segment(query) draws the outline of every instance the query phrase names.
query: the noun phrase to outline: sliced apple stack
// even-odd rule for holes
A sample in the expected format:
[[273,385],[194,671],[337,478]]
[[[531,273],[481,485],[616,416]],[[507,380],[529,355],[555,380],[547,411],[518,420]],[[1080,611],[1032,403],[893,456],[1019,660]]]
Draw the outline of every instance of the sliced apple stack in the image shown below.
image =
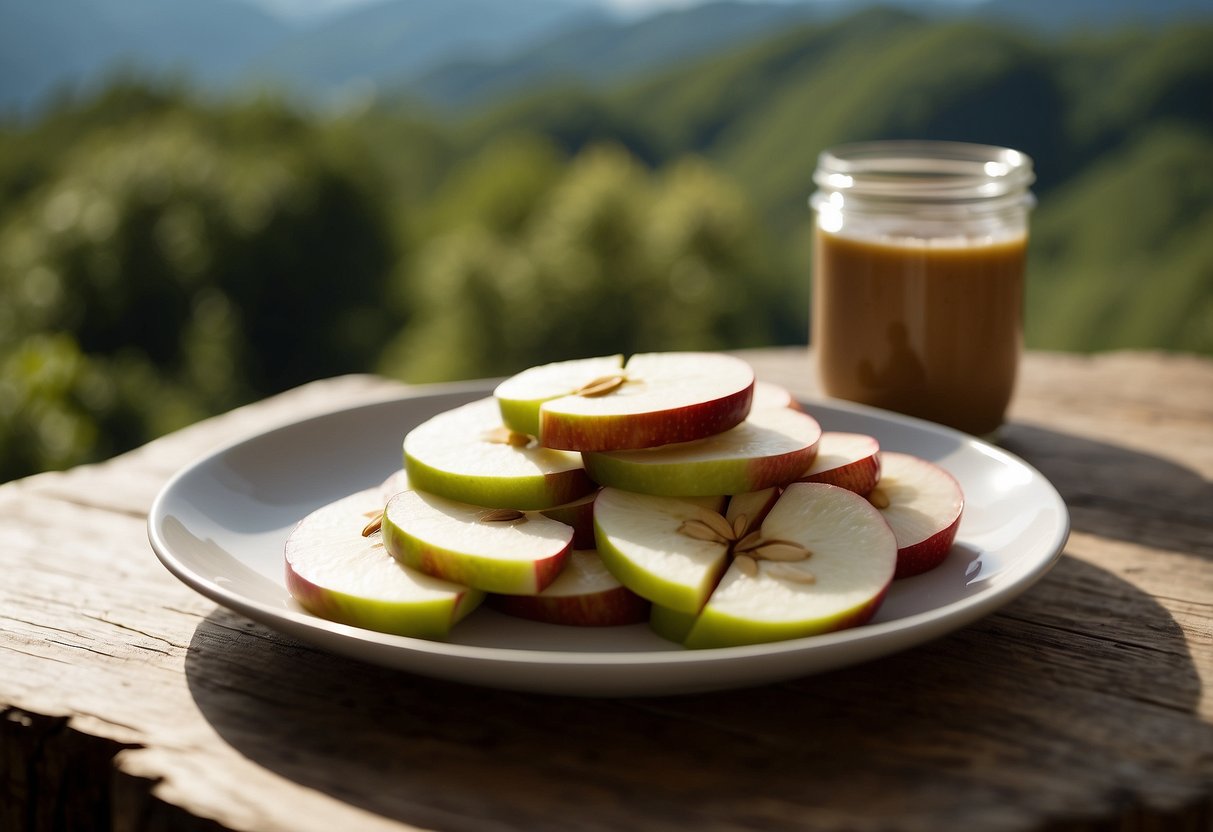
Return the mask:
[[726,646],[804,636],[863,623],[877,610],[893,578],[925,571],[945,558],[956,534],[963,500],[956,483],[938,467],[906,455],[882,452],[874,437],[823,431],[783,388],[757,383],[749,366],[733,357],[706,352],[594,357],[531,368],[499,384],[494,396],[441,413],[413,429],[403,439],[404,469],[369,491],[301,523],[287,545],[288,587],[306,608],[321,616],[376,629],[440,638],[481,599],[503,613],[557,625],[608,626],[647,621],[656,632],[690,647]]
[[494,391],[505,425],[513,431],[536,436],[546,448],[582,451],[609,451],[650,447],[707,438],[741,423],[750,411],[755,381],[753,370],[743,360],[717,353],[672,353],[635,354],[625,363],[621,355],[555,363],[532,368],[503,381]]
[[367,489],[325,506],[306,516],[291,532],[285,544],[286,586],[293,597],[309,612],[334,621],[381,632],[432,639],[445,638],[451,627],[479,605],[485,593],[412,570],[387,553],[376,521],[383,513],[383,503],[378,489]]

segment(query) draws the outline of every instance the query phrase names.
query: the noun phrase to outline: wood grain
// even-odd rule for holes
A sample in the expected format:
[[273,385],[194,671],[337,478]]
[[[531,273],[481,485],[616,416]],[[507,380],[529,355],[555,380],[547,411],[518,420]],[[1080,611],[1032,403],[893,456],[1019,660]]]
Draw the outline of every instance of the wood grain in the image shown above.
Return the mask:
[[[1002,442],[1051,478],[1071,507],[1074,531],[1062,559],[1046,578],[998,614],[920,648],[858,667],[751,690],[664,699],[588,700],[493,691],[416,677],[327,655],[221,609],[176,581],[158,564],[147,544],[144,515],[171,473],[204,450],[303,415],[396,395],[399,385],[367,376],[320,382],[189,428],[101,465],[42,475],[0,487],[0,746],[0,830],[358,830],[447,829],[1205,830],[1213,829],[1213,432],[1213,361],[1181,356],[1124,353],[1093,356],[1030,354]],[[816,393],[810,357],[803,349],[746,353],[761,375],[807,396]]]

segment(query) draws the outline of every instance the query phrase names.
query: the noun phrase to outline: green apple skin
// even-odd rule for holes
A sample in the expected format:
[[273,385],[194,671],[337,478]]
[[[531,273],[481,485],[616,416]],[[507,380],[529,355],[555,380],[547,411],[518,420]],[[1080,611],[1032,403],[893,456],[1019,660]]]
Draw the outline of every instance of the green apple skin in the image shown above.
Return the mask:
[[607,453],[584,453],[583,458],[590,477],[599,484],[651,495],[678,497],[732,495],[761,490],[791,482],[806,469],[816,454],[816,444],[795,453],[753,460],[706,460],[673,465],[648,465]]
[[[700,548],[704,561],[694,582],[685,583],[675,582],[644,567],[615,545],[596,512],[594,523],[597,548],[600,557],[607,568],[624,586],[653,603],[683,612],[698,613],[727,567],[726,547],[689,540],[681,541],[685,546]],[[648,500],[683,504],[686,519],[693,519],[712,510],[704,507],[702,500],[661,497],[647,497]],[[604,489],[599,495],[599,500],[608,490]],[[678,524],[672,522],[671,529]]]
[[544,447],[587,452],[646,448],[707,438],[740,424],[750,412],[753,384],[739,392],[710,401],[684,405],[675,409],[641,413],[617,414],[568,414],[545,408],[540,411],[539,440]]
[[[511,430],[536,437],[540,436],[540,411],[544,402],[569,395],[575,390],[597,378],[620,372],[624,365],[624,355],[617,354],[586,359],[576,359],[530,368],[501,383],[494,392],[499,408],[503,424]],[[519,385],[528,390],[527,396],[518,395]]]
[[435,640],[443,640],[447,638],[452,627],[480,605],[485,596],[484,592],[470,588],[448,599],[425,602],[395,602],[374,600],[320,587],[288,568],[286,578],[287,589],[305,610],[321,618],[356,627],[396,635]]
[[645,494],[676,497],[720,495],[733,495],[761,490],[793,481],[811,465],[817,454],[822,432],[819,424],[811,416],[785,408],[754,412],[746,422],[720,434],[702,440],[671,444],[656,448],[610,452],[582,452],[582,459],[590,477],[600,484]]
[[[554,545],[549,556],[531,559],[506,559],[464,552],[419,537],[400,525],[398,519],[407,518],[409,510],[399,508],[419,492],[408,491],[394,497],[385,510],[382,527],[383,539],[388,552],[402,563],[425,574],[488,592],[524,595],[535,595],[553,582],[559,575],[572,548],[572,528],[538,514],[528,515],[528,524],[549,524],[562,530],[563,546],[557,549]],[[462,509],[475,511],[478,507],[455,503],[433,495],[423,495],[422,500],[451,503]]]
[[460,502],[491,508],[508,508],[529,511],[549,508],[569,502],[594,491],[597,486],[589,477],[578,454],[534,446],[516,447],[486,436],[502,429],[498,403],[492,398],[483,398],[439,414],[410,430],[402,442],[403,458],[408,482],[413,488]]
[[697,649],[736,646],[785,640],[821,634],[856,627],[868,622],[879,609],[890,588],[886,587],[868,602],[834,616],[806,622],[758,622],[733,617],[707,606],[695,620],[682,644],[688,648]]
[[658,635],[668,640],[682,645],[698,617],[695,613],[684,612],[653,604],[649,617],[649,626]]
[[382,489],[366,489],[321,507],[301,520],[291,532],[284,546],[285,583],[289,592],[305,610],[320,617],[343,624],[397,635],[433,639],[444,639],[454,625],[482,603],[484,592],[423,575],[397,562],[386,550],[380,533],[362,534],[368,519],[383,511]]
[[497,478],[465,476],[435,469],[411,457],[405,456],[405,467],[411,487],[454,500],[488,508],[510,508],[526,511],[550,509],[573,501],[594,491],[598,487],[583,468],[574,469],[525,478]]

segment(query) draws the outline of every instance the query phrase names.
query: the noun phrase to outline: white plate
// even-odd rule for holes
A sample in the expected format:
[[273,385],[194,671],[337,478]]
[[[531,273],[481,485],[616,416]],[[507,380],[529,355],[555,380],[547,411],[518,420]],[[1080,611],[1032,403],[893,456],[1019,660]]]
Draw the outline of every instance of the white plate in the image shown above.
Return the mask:
[[401,465],[401,440],[408,429],[435,414],[491,392],[485,384],[434,386],[417,395],[338,411],[269,431],[208,454],[175,475],[155,500],[148,521],[150,543],[163,564],[182,581],[213,600],[277,630],[336,653],[414,673],[493,687],[574,695],[658,695],[749,686],[826,671],[900,651],[955,630],[1001,607],[1045,574],[1058,557],[1069,533],[1066,505],[1047,479],[1020,459],[985,442],[929,423],[837,401],[804,404],[826,429],[869,433],[887,449],[912,453],[941,464],[959,480],[967,501],[956,544],[946,562],[930,573],[896,582],[873,622],[855,629],[776,643],[690,651],[671,645],[642,625],[597,629],[552,626],[503,616],[483,608],[458,625],[447,643],[377,633],[320,619],[303,611],[284,589],[283,544],[297,520],[329,501],[380,482]]

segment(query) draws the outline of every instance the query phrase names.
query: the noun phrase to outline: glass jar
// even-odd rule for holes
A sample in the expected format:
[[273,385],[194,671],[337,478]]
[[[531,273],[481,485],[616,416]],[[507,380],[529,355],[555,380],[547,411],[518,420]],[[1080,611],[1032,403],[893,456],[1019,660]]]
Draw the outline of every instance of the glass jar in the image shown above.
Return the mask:
[[822,152],[814,178],[817,189],[809,201],[815,212],[811,339],[823,388],[827,394],[939,422],[976,435],[992,435],[1001,425],[1012,394],[1022,347],[1024,271],[1033,175],[1031,159],[1016,150],[976,144],[927,141],[881,141],[845,145]]

